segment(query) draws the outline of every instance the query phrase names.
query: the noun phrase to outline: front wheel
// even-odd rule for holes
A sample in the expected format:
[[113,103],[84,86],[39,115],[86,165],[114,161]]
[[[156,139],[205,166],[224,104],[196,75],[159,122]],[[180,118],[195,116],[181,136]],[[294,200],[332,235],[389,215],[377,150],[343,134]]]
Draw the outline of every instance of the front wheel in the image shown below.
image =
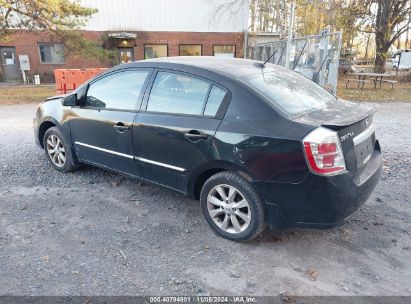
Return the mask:
[[200,201],[203,213],[209,225],[219,234],[228,239],[236,241],[248,241],[258,236],[265,228],[265,209],[264,204],[249,182],[239,175],[231,172],[222,172],[214,175],[207,180],[203,186],[200,196]]
[[60,131],[57,127],[52,127],[46,131],[43,140],[43,144],[46,156],[48,160],[55,169],[62,171],[68,172],[74,170],[76,166],[72,164],[72,160],[71,149],[67,145],[63,136]]

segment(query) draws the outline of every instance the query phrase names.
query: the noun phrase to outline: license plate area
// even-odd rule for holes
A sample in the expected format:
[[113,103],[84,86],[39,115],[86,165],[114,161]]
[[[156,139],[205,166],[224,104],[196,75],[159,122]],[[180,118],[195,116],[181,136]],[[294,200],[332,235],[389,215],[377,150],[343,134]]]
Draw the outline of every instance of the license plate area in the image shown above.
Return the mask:
[[357,168],[359,168],[363,166],[370,158],[374,149],[374,144],[372,139],[373,135],[362,142],[355,146],[355,151],[357,162]]
[[357,168],[359,168],[366,164],[369,159],[370,159],[372,154],[374,150],[375,138],[375,131],[373,125],[372,125],[364,131],[353,139],[355,155],[356,155],[357,164]]

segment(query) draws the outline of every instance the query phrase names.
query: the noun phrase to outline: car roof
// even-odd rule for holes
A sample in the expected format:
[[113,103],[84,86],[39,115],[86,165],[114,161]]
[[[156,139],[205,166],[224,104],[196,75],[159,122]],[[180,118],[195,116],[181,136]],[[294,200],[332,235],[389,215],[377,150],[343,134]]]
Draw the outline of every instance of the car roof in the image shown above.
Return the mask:
[[[197,67],[203,69],[210,70],[217,73],[234,78],[241,78],[243,77],[261,73],[263,67],[260,61],[246,59],[221,57],[207,56],[177,56],[175,57],[166,57],[137,61],[126,65],[133,66],[149,66],[154,63],[153,67],[157,64],[162,67],[167,66],[171,68],[173,67],[182,66]],[[283,69],[282,67],[273,64],[267,63],[264,69],[264,73],[268,70]]]

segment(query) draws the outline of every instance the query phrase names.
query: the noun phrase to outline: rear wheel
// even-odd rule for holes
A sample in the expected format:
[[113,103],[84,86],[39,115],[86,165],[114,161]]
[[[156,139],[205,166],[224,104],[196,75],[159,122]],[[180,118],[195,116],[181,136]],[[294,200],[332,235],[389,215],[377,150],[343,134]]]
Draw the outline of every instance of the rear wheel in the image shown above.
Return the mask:
[[65,140],[63,136],[57,127],[52,127],[46,131],[43,140],[43,144],[46,156],[49,161],[54,168],[60,171],[68,172],[74,170],[75,168],[74,164],[72,164],[72,156],[70,148],[66,144]]
[[200,197],[200,201],[203,213],[209,225],[220,235],[228,239],[236,241],[245,241],[253,239],[261,233],[265,228],[265,211],[264,204],[250,184],[242,177],[237,174],[228,172],[221,172],[209,178],[205,183],[202,189]]

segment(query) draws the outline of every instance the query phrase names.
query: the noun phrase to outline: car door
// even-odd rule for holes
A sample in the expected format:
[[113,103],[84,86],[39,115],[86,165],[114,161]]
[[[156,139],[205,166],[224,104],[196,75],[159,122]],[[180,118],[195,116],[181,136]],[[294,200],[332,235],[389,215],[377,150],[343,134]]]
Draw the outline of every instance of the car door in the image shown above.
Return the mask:
[[142,99],[152,69],[127,69],[113,72],[90,83],[80,105],[72,107],[69,122],[72,141],[76,155],[80,161],[97,165],[132,175],[138,175],[134,161],[134,156],[132,142],[132,132],[133,122]]
[[217,84],[200,77],[180,72],[159,70],[153,78],[150,93],[146,95],[142,108],[135,118],[133,130],[133,142],[137,166],[142,173],[144,179],[182,191],[186,192],[188,175],[209,158],[209,151],[216,131],[224,114],[224,107],[229,101],[230,96],[229,91]]

